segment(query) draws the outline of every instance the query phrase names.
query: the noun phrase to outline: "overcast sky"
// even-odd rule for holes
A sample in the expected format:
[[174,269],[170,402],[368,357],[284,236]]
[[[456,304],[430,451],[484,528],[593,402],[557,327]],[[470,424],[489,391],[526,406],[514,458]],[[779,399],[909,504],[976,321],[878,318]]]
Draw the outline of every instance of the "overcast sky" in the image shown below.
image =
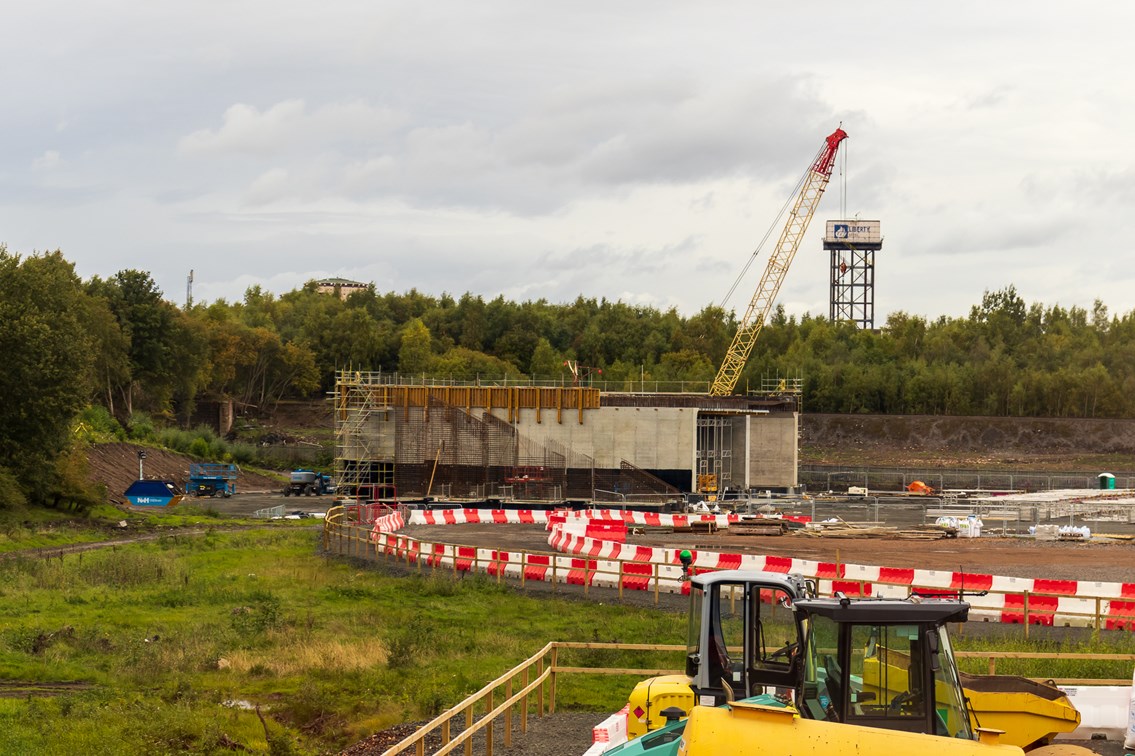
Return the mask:
[[[840,122],[851,137],[778,300],[792,313],[828,314],[828,257],[820,245],[824,221],[846,214],[881,221],[885,244],[876,259],[876,323],[897,310],[929,316],[965,314],[984,292],[1014,284],[1026,301],[1090,308],[1098,297],[1116,314],[1135,309],[1134,215],[1132,37],[1135,3],[979,2],[536,2],[230,1],[185,3],[44,0],[5,4],[0,40],[3,137],[0,141],[0,242],[16,253],[61,249],[85,278],[131,268],[149,270],[169,299],[181,305],[192,268],[195,300],[239,299],[251,284],[280,294],[321,276],[373,281],[379,289],[569,301],[582,294],[692,312],[719,302],[770,227],[818,148]],[[728,306],[744,309],[766,260],[765,251]]]

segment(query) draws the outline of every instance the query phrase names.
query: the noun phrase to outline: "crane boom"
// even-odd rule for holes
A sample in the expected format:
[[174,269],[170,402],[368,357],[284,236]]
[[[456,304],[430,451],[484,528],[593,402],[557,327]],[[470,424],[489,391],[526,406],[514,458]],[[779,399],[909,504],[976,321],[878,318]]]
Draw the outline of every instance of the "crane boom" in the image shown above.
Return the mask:
[[786,224],[774,249],[770,255],[767,266],[712,385],[710,395],[725,396],[732,393],[767,317],[801,241],[829,181],[839,146],[848,134],[838,127],[825,141],[805,177]]

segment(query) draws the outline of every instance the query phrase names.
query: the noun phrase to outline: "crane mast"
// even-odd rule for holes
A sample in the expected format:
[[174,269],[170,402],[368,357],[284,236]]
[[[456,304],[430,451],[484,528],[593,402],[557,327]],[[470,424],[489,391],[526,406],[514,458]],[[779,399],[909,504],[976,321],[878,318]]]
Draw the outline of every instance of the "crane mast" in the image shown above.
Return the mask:
[[838,127],[825,141],[805,177],[786,224],[768,261],[767,266],[712,385],[710,395],[725,396],[732,393],[767,317],[801,241],[829,181],[839,146],[848,134]]

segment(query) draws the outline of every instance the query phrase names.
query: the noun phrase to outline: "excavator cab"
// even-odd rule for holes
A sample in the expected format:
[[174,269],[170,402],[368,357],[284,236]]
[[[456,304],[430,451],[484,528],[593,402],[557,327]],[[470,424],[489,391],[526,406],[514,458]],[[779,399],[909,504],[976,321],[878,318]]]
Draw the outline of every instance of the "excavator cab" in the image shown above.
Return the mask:
[[700,576],[692,582],[686,662],[686,672],[697,703],[703,705],[719,705],[733,698],[745,698],[768,692],[780,691],[784,696],[797,687],[802,671],[801,642],[804,630],[792,605],[798,598],[809,594],[809,587],[799,576],[743,571],[723,571]]
[[790,700],[803,673],[802,643],[803,629],[791,605],[799,598],[814,594],[814,586],[799,576],[748,570],[728,570],[699,574],[690,579],[690,608],[684,674],[663,675],[638,682],[628,699],[627,734],[632,740],[666,727],[678,711],[683,718],[697,705],[718,706],[728,701],[768,693]]
[[840,597],[825,599],[801,599],[794,606],[807,630],[798,709],[803,717],[885,729],[934,734],[953,738],[972,739],[973,733],[957,668],[945,624],[967,620],[969,604],[954,600],[919,601],[886,599],[850,599]]

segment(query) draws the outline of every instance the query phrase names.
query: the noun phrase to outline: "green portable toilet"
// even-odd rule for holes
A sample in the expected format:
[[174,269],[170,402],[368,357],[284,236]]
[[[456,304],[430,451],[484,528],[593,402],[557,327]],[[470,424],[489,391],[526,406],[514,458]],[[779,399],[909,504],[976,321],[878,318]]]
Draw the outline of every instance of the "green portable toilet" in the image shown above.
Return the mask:
[[1102,473],[1098,475],[1099,483],[1099,490],[1115,490],[1115,476],[1110,473]]

